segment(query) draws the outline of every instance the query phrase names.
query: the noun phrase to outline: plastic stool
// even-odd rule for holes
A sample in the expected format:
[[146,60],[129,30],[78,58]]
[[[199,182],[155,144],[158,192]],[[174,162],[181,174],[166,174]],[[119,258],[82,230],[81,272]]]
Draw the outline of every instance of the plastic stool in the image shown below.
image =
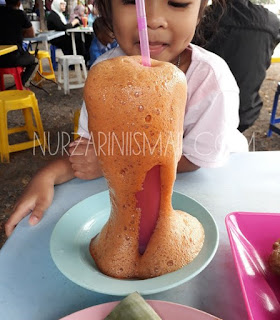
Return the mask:
[[75,111],[74,116],[74,140],[75,140],[80,136],[76,133],[78,132],[79,122],[80,113],[80,109],[79,109]]
[[[36,98],[34,93],[30,91],[22,90],[9,90],[0,92],[0,156],[1,162],[9,162],[9,153],[24,150],[30,148],[41,145],[45,151],[46,146],[46,142],[43,128],[40,114]],[[20,127],[8,128],[7,119],[7,113],[13,110],[22,110],[24,117],[25,121],[25,125]],[[9,135],[15,133],[23,131],[27,131],[30,141],[9,145]],[[35,126],[33,122],[32,115],[32,110],[34,116]],[[37,131],[38,136],[33,135]]]
[[272,132],[274,132],[278,134],[280,134],[280,129],[275,126],[276,123],[280,123],[280,118],[276,118],[276,113],[279,99],[280,91],[280,82],[278,82],[277,89],[275,93],[273,105],[271,116],[269,129],[267,135],[269,138],[272,134]]
[[16,87],[18,90],[22,90],[24,89],[21,78],[21,75],[23,71],[23,68],[19,66],[18,67],[6,68],[0,68],[0,90],[3,91],[5,90],[4,77],[5,74],[9,74],[13,76],[14,78],[15,83]]
[[57,71],[57,67],[56,56],[56,48],[57,50],[56,46],[52,45],[50,45],[50,49],[51,57],[53,68],[56,72]]
[[[70,93],[70,89],[82,88],[84,85],[85,81],[87,77],[87,72],[84,57],[80,55],[65,55],[58,58],[58,87],[59,91],[61,89],[61,85],[63,85],[64,89],[64,94],[68,94]],[[75,66],[75,71],[76,77],[70,79],[69,74],[69,68],[70,64]],[[83,77],[80,69],[80,65],[82,67],[83,75]],[[62,76],[62,68],[63,70],[63,79]]]
[[[48,51],[40,50],[39,50],[36,56],[39,62],[39,66],[38,71],[47,79],[56,81],[56,79],[54,71],[53,66],[50,55]],[[37,72],[33,80],[37,83],[37,85],[41,83],[43,79],[40,75]],[[47,59],[47,60],[49,64],[49,71],[44,71],[43,66],[43,62],[42,64],[43,59]],[[35,53],[34,51],[30,51],[30,54],[34,54]]]

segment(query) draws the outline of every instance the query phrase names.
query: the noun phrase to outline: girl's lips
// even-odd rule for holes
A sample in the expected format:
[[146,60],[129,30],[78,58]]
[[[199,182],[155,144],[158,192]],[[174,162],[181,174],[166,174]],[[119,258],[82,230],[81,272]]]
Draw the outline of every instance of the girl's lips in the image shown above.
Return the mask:
[[149,45],[150,53],[154,55],[158,55],[165,49],[167,45],[163,43],[151,43],[150,41]]
[[[162,52],[168,45],[166,43],[154,42],[149,42],[149,47],[150,53],[151,55],[156,56],[162,53]],[[140,46],[140,42],[138,42],[139,47]]]

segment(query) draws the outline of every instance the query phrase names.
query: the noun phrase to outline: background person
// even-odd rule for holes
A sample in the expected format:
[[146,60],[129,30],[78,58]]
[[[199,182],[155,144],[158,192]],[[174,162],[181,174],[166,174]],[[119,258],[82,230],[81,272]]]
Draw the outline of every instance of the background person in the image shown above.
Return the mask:
[[78,19],[81,26],[83,24],[82,22],[82,18],[85,14],[85,6],[84,6],[81,4],[78,5],[76,5],[73,10],[71,14],[70,13],[70,17],[69,22],[72,22],[74,19]]
[[[76,18],[71,21],[73,22],[67,23],[66,18],[63,13],[66,8],[66,2],[63,0],[53,0],[51,7],[51,11],[47,18],[47,27],[49,30],[64,31],[76,27],[80,25],[80,21]],[[64,55],[73,55],[71,36],[66,34],[63,36],[52,40],[49,42],[59,48],[63,51]],[[77,53],[83,55],[85,54],[85,50],[84,45],[80,37],[76,37],[76,41]]]
[[[279,32],[280,24],[279,20],[277,16],[260,5],[256,5],[247,0],[219,0],[205,10],[210,13],[205,20],[202,21],[201,30],[204,41],[198,38],[193,42],[202,46],[206,49],[215,53],[224,59],[229,66],[235,78],[240,89],[240,106],[239,110],[240,122],[238,129],[242,132],[251,126],[258,117],[263,104],[259,94],[259,90],[266,75],[266,71],[270,65],[274,49],[280,40],[280,36]],[[226,3],[226,7],[222,6]]]
[[[86,64],[87,64],[90,58],[89,54],[89,50],[91,42],[93,37],[91,33],[85,33],[84,36],[85,42],[82,41],[81,35],[80,33],[76,33],[75,35],[75,39],[76,43],[79,43],[82,50],[80,54],[84,56]],[[69,21],[73,21],[74,19],[78,19],[80,23],[81,26],[83,26],[83,18],[87,19],[86,12],[86,8],[84,5],[80,4],[75,6],[72,13],[71,13]]]
[[22,46],[24,36],[25,37],[34,37],[34,30],[32,25],[30,21],[25,12],[19,9],[21,4],[19,0],[6,0],[6,6],[0,6],[0,45],[18,45],[18,50],[2,56],[0,56],[0,68],[4,68],[15,67],[20,66],[24,68],[21,78],[23,86],[29,86],[29,83],[37,69],[37,60],[34,55],[29,54],[29,52],[24,50]]
[[92,27],[94,22],[98,15],[98,13],[95,6],[92,4],[88,4],[88,26],[91,27]]
[[51,8],[52,0],[45,0],[45,5],[47,16],[51,10]]

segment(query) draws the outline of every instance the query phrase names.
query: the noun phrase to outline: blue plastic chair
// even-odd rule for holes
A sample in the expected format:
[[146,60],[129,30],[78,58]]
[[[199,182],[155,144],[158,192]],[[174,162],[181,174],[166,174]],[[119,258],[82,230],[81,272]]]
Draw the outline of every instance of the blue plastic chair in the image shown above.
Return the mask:
[[56,72],[58,68],[58,66],[57,68],[56,55],[56,48],[57,50],[56,46],[52,45],[50,47],[51,57],[53,68]]
[[275,124],[280,123],[280,118],[276,118],[276,115],[279,98],[280,92],[280,82],[278,82],[277,89],[275,93],[273,105],[270,122],[269,129],[267,135],[269,138],[272,134],[272,132],[274,132],[278,134],[280,134],[280,130],[279,128],[275,126]]
[[[30,43],[24,42],[22,42],[22,47],[24,51],[29,51],[29,47],[31,46]],[[31,49],[32,51],[32,46]]]

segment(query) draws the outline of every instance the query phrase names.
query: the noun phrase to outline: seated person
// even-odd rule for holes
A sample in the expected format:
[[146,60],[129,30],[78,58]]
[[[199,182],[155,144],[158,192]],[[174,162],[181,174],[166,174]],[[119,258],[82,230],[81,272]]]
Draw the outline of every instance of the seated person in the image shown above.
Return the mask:
[[92,27],[94,22],[98,15],[98,10],[97,12],[96,6],[92,5],[93,4],[88,4],[88,26],[91,27]]
[[80,4],[81,5],[76,5],[73,10],[71,14],[70,13],[70,17],[69,22],[72,22],[76,17],[79,21],[81,26],[82,24],[82,18],[85,14],[85,8],[84,6]]
[[[47,26],[49,30],[64,31],[78,26],[81,24],[77,18],[73,19],[71,23],[67,23],[66,19],[63,13],[66,8],[66,2],[63,0],[53,0],[51,7],[51,11],[47,18]],[[71,36],[66,34],[63,36],[49,41],[54,45],[59,48],[63,51],[64,55],[72,55],[73,53],[72,47]],[[85,54],[85,48],[83,43],[79,34],[76,38],[77,53],[84,56]]]
[[258,117],[263,104],[262,100],[259,94],[259,90],[266,75],[266,71],[269,67],[274,48],[280,42],[280,32],[279,34],[280,23],[277,16],[260,5],[257,5],[248,0],[226,0],[226,8],[221,7],[222,0],[218,0],[205,10],[211,10],[211,14],[201,27],[202,34],[207,43],[200,40],[204,38],[196,37],[193,42],[218,55],[224,59],[227,63],[236,80],[240,90],[240,106],[239,110],[240,122],[238,129],[242,132],[251,126]]
[[47,16],[51,10],[51,8],[52,0],[45,0],[46,15]]
[[[80,4],[75,6],[71,14],[70,13],[70,18],[69,20],[70,22],[74,20],[74,19],[78,19],[80,23],[80,25],[83,25],[83,17],[86,17],[86,8],[84,5]],[[89,59],[89,50],[92,39],[92,34],[88,33],[85,33],[84,35],[85,39],[85,43],[83,43],[84,49],[85,51],[83,55],[85,59],[86,63]],[[76,43],[82,41],[81,39],[81,35],[82,34],[79,33],[75,34],[76,39]]]
[[2,56],[0,56],[0,68],[4,68],[15,67],[20,66],[24,68],[21,78],[23,86],[29,86],[29,82],[37,70],[36,68],[38,64],[35,56],[24,50],[22,46],[24,36],[25,37],[34,37],[34,30],[31,23],[28,18],[24,11],[20,10],[19,8],[21,4],[19,0],[6,0],[6,6],[0,6],[0,45],[18,45],[18,50]]
[[37,17],[40,17],[39,1],[40,0],[35,0],[34,7],[33,5],[32,12],[36,13]]
[[90,60],[88,64],[89,68],[99,56],[113,48],[117,47],[117,42],[114,38],[112,31],[110,31],[104,22],[103,18],[101,17],[97,17],[93,23],[94,37],[91,43],[89,51],[90,55]]

